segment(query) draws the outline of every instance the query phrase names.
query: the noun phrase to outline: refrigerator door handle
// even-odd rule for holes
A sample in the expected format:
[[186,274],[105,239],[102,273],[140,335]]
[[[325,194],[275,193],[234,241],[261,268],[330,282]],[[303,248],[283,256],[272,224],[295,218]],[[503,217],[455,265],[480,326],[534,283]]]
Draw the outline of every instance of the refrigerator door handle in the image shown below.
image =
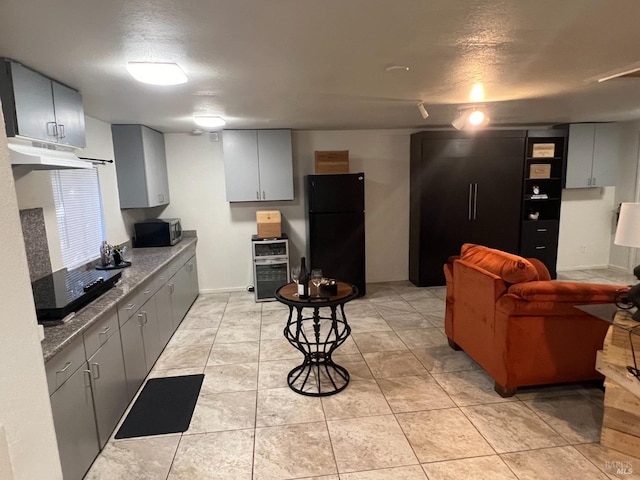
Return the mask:
[[472,208],[473,188],[473,184],[469,183],[468,202],[468,220],[472,220]]

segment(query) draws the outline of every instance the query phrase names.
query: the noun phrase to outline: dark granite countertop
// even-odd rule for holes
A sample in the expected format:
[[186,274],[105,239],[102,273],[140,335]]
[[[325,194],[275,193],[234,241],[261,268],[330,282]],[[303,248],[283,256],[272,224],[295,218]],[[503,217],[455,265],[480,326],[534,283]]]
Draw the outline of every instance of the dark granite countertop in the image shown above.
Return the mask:
[[44,327],[45,338],[41,342],[45,363],[52,358],[103,316],[116,308],[118,304],[139,286],[156,274],[172,260],[190,248],[194,250],[197,242],[197,237],[195,231],[184,231],[182,240],[174,246],[168,247],[144,248],[130,249],[125,258],[132,263],[130,267],[123,269],[121,278],[115,286],[77,312],[74,317],[61,325]]

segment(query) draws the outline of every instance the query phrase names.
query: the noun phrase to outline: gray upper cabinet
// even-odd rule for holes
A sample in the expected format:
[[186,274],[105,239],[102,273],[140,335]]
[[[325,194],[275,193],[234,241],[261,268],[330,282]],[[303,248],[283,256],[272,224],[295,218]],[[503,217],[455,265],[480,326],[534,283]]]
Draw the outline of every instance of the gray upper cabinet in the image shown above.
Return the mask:
[[121,209],[132,208],[145,208],[168,204],[170,200],[164,138],[162,133],[142,125],[119,125],[113,124],[112,130],[120,203]]
[[85,132],[85,121],[82,100],[80,93],[64,85],[58,83],[52,82],[53,95],[58,139],[58,143],[66,145],[82,147],[86,147]]
[[612,186],[616,184],[617,169],[619,158],[619,146],[620,130],[617,123],[582,123],[569,125],[569,135],[567,159],[566,188],[578,188],[608,186]]
[[17,136],[70,146],[83,148],[86,146],[84,112],[80,93],[16,62],[5,59],[0,79],[0,93],[2,100],[7,136]]
[[293,200],[293,180],[291,130],[285,129],[278,130],[224,130],[223,137],[226,190],[226,199],[230,202]]

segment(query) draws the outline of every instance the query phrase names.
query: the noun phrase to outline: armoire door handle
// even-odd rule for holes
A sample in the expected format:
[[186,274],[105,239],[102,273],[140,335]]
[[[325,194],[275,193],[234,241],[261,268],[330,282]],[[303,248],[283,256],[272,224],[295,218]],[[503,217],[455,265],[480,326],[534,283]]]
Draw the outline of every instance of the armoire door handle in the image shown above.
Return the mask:
[[474,183],[474,190],[473,209],[473,218],[474,220],[477,219],[477,202],[478,188],[478,184],[476,183]]

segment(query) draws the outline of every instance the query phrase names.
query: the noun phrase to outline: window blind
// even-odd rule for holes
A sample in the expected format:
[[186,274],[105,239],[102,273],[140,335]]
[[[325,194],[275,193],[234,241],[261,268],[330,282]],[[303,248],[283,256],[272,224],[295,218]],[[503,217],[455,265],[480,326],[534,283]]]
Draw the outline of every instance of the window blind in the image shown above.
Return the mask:
[[100,245],[104,238],[103,215],[97,169],[62,170],[56,170],[51,172],[52,187],[64,266],[68,269],[76,268],[98,258]]

